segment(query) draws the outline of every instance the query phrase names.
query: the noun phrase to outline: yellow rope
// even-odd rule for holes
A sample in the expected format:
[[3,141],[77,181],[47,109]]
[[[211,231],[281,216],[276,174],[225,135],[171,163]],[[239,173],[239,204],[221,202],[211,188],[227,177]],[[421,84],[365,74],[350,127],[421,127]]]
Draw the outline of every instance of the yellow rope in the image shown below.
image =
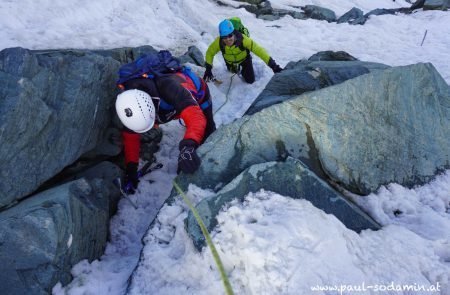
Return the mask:
[[201,230],[212,253],[215,262],[217,266],[221,276],[222,281],[224,285],[225,291],[227,295],[232,295],[234,294],[230,283],[222,263],[219,255],[214,245],[206,227],[197,211],[190,201],[175,181],[173,181],[174,186],[178,192],[182,197],[184,201],[188,206],[192,212],[196,220],[199,225]]
[[235,73],[231,76],[230,81],[226,94],[226,99],[224,103],[214,112],[214,115],[228,102],[229,98],[229,91],[230,91],[233,79],[236,74],[237,73]]

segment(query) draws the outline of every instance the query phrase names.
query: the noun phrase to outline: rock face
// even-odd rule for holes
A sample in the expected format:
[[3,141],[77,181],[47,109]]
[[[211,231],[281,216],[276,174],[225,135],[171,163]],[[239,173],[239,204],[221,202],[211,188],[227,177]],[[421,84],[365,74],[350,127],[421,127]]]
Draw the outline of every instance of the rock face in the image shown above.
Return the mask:
[[[129,62],[142,54],[157,52],[150,45],[136,48],[122,48],[102,51],[76,50],[47,50],[33,51],[21,48],[11,48],[0,51],[0,80],[4,86],[0,90],[0,171],[2,181],[0,185],[0,210],[12,206],[35,191],[42,184],[82,157],[97,158],[115,156],[121,152],[120,140],[114,143],[113,137],[120,137],[117,131],[120,126],[114,122],[115,116],[114,102],[117,95],[116,74],[121,64]],[[180,59],[193,62],[199,58],[197,49],[193,47]]]
[[450,1],[448,0],[425,0],[423,4],[423,9],[426,10],[438,10],[440,9],[445,10],[449,8],[450,8]]
[[337,24],[344,23],[348,23],[353,25],[360,24],[358,25],[363,25],[366,21],[367,20],[364,16],[364,15],[363,11],[355,7],[352,8],[352,9],[337,19]]
[[[71,278],[70,271],[73,265],[83,259],[94,260],[102,255],[108,237],[109,219],[115,212],[119,198],[119,190],[111,183],[123,172],[114,163],[121,150],[120,134],[114,108],[116,93],[116,74],[120,65],[131,61],[142,54],[157,52],[150,45],[136,48],[121,48],[103,51],[75,50],[45,50],[33,51],[21,48],[11,48],[0,51],[0,80],[3,86],[0,90],[0,213],[0,282],[3,294],[48,294],[56,282],[68,283]],[[152,159],[162,135],[158,132],[149,133],[143,137],[143,144],[148,148],[143,158]],[[180,59],[196,63],[200,59],[197,48],[192,48]],[[105,159],[111,161],[99,163]]]
[[119,197],[117,191],[112,185],[112,177],[119,176],[119,170],[116,166],[114,174],[114,167],[108,166],[110,177],[103,180],[96,178],[90,180],[82,178],[40,193],[22,202],[18,205],[0,214],[0,270],[1,274],[0,281],[4,294],[50,294],[53,286],[59,281],[66,285],[71,279],[70,271],[73,265],[81,260],[86,259],[90,261],[99,257],[103,254],[109,227],[109,218]]
[[[271,162],[254,165],[248,168],[218,192],[216,196],[212,198],[202,200],[196,207],[196,208],[210,233],[217,224],[216,217],[220,210],[230,202],[236,199],[243,201],[245,196],[250,192],[256,192],[262,189],[274,192],[294,198],[309,200],[313,205],[327,213],[335,215],[340,220],[349,228],[358,232],[365,229],[378,229],[381,227],[367,215],[358,208],[349,202],[322,180],[320,179],[299,161],[289,157],[285,162]],[[205,244],[205,239],[191,211],[186,221],[186,228],[193,241],[195,246],[200,250]]]
[[284,71],[275,75],[245,113],[247,115],[251,115],[267,107],[293,98],[301,94],[341,83],[345,81],[370,72],[374,70],[385,69],[389,66],[381,64],[360,61],[345,52],[341,52],[323,51],[312,56],[307,60],[301,60],[295,63],[289,63]]
[[336,21],[336,17],[335,12],[329,9],[314,5],[306,5],[306,6],[302,8],[307,17],[309,17],[313,19],[321,20],[325,20],[328,22],[334,22]]
[[84,155],[89,155],[93,164],[100,161],[97,159],[120,154],[120,146],[110,142],[106,135],[110,133],[113,113],[113,103],[115,95],[115,74],[121,62],[111,57],[115,55],[127,58],[132,51],[125,49],[100,54],[89,51],[66,50],[32,51],[21,48],[11,48],[0,51],[0,80],[5,87],[0,88],[0,169],[2,181],[0,185],[0,258],[0,284],[5,294],[48,294],[56,282],[68,283],[71,278],[70,271],[73,265],[83,259],[94,260],[102,255],[108,235],[109,219],[115,212],[120,193],[112,184],[112,180],[121,174],[120,168],[111,163],[104,163],[88,170],[71,168],[77,171],[69,178],[56,177],[58,173]]
[[190,182],[204,188],[218,189],[217,184],[226,184],[251,165],[273,161],[283,161],[289,156],[300,160],[322,179],[334,181],[353,193],[365,195],[375,191],[383,184],[394,182],[407,186],[411,186],[428,181],[440,170],[450,168],[450,96],[449,87],[431,64],[418,64],[407,66],[380,70],[351,79],[341,84],[304,94],[288,101],[265,109],[251,116],[246,116],[216,131],[198,151],[202,159],[202,165],[195,174],[181,177],[177,180],[184,189]]
[[120,64],[118,61],[95,54],[82,53],[69,51],[62,52],[34,53],[24,49],[5,49],[0,54],[0,79],[5,86],[0,91],[0,140],[2,144],[0,151],[0,170],[2,181],[0,185],[0,208],[8,206],[34,191],[37,187],[76,160],[84,153],[92,149],[99,143],[102,133],[111,121],[111,103],[114,96],[114,75]]

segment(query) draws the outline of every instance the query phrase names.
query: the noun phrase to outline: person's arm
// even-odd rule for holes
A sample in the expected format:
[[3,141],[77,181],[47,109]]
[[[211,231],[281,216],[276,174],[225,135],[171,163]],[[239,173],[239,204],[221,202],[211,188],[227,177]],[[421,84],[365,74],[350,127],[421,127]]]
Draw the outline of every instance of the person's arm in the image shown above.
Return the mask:
[[122,130],[122,136],[124,148],[125,162],[126,165],[131,162],[138,163],[139,161],[140,146],[140,142],[141,134],[126,130]]
[[177,173],[182,172],[190,174],[195,172],[200,167],[201,161],[196,152],[196,150],[202,141],[205,133],[206,123],[206,118],[198,105],[196,106],[190,106],[184,109],[181,114],[181,117],[185,123],[186,127],[185,135],[179,144],[179,149],[180,153],[178,159],[178,166]]
[[254,53],[264,61],[273,71],[275,73],[281,72],[283,70],[267,52],[266,50],[251,39],[243,35],[243,42],[244,48],[248,49]]
[[213,60],[215,56],[220,50],[220,37],[217,37],[210,45],[207,50],[205,56],[205,62],[211,66],[212,69],[213,64]]
[[[140,144],[141,134],[135,132],[125,127],[124,128],[121,133],[123,142],[125,161],[125,173],[124,186],[127,193],[133,193],[138,186],[139,181],[138,176],[138,170],[140,150]],[[153,97],[159,97],[155,82],[151,79],[140,78],[136,78],[128,81],[124,83],[124,90],[137,89],[145,92]]]
[[256,55],[268,65],[270,58],[270,56],[265,49],[250,38],[244,35],[243,36],[243,44],[244,48],[248,49]]
[[202,143],[205,132],[206,124],[206,118],[197,101],[185,87],[189,87],[187,81],[183,78],[176,75],[165,77],[158,79],[158,88],[162,99],[174,107],[178,115],[184,122],[186,126],[186,130],[183,139],[192,139],[198,144]]
[[181,119],[183,120],[186,127],[185,134],[179,144],[180,153],[178,159],[178,167],[177,174],[181,171],[185,173],[193,173],[199,168],[201,161],[196,152],[196,150],[202,142],[205,135],[206,123],[206,118],[198,103],[189,91],[181,85],[188,87],[186,79],[176,75],[172,75],[164,79],[160,79],[158,82],[158,88],[162,99],[174,106]]
[[183,139],[190,139],[194,141],[199,145],[203,140],[205,134],[206,122],[206,118],[201,109],[198,105],[196,106],[190,106],[184,109],[181,113],[180,117],[184,122],[186,126],[186,130]]
[[140,150],[140,141],[141,135],[130,130],[125,129],[122,131],[123,145],[124,143],[125,165],[125,181],[124,181],[127,192],[133,194],[137,188],[139,182],[138,175],[139,154]]

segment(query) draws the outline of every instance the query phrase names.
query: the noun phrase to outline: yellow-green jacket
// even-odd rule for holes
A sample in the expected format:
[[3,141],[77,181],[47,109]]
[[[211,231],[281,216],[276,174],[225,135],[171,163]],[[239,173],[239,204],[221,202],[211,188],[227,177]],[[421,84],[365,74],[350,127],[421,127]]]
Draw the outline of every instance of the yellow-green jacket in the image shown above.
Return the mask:
[[[227,64],[239,64],[244,61],[248,54],[248,50],[252,52],[260,58],[267,64],[269,63],[270,56],[264,48],[259,45],[250,38],[240,33],[235,31],[235,39],[234,45],[230,46],[222,45],[224,49],[223,54],[224,59]],[[206,63],[212,66],[214,57],[221,49],[220,43],[222,40],[218,36],[210,45],[207,49],[205,59]]]

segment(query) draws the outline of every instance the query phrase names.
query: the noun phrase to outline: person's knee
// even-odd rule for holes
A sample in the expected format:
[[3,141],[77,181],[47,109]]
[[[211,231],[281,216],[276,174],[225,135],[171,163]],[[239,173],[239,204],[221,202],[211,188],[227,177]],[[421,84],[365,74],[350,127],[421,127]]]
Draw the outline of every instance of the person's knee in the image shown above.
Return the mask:
[[244,77],[245,82],[249,84],[253,84],[255,81],[255,77],[253,76],[249,76],[251,77]]

